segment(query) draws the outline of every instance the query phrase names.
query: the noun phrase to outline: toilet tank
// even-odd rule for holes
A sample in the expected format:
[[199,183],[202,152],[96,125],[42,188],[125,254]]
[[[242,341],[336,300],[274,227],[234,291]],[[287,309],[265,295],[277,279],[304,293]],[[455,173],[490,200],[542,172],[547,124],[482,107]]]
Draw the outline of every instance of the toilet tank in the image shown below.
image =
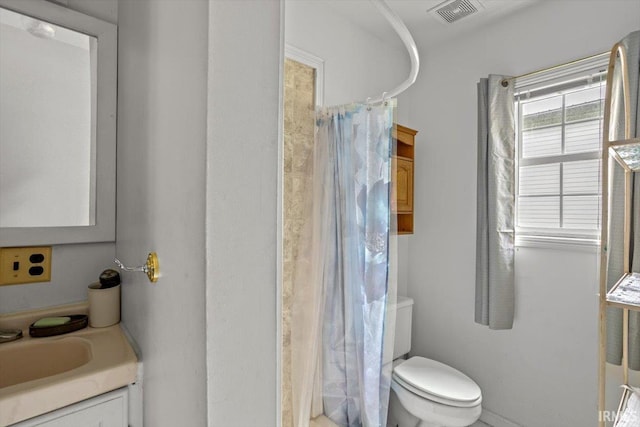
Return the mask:
[[[410,351],[411,345],[411,334],[412,312],[413,300],[410,298],[398,296],[396,304],[387,306],[387,316],[391,316],[395,310],[395,328],[391,331],[385,331],[383,362],[385,364],[390,363],[394,360]],[[394,333],[393,340],[389,333],[393,331]]]
[[396,320],[394,344],[393,357],[394,360],[410,351],[411,347],[412,319],[412,315],[413,299],[406,297],[398,296],[396,306]]

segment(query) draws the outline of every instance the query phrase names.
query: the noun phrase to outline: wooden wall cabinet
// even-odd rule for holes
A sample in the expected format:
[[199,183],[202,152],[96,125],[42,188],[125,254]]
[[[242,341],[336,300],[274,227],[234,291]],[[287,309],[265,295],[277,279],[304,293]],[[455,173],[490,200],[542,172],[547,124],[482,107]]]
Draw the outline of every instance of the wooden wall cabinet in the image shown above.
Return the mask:
[[411,129],[401,125],[396,125],[393,130],[394,146],[394,151],[392,159],[392,192],[391,203],[392,213],[396,215],[398,234],[413,234],[414,198],[414,149],[416,130]]

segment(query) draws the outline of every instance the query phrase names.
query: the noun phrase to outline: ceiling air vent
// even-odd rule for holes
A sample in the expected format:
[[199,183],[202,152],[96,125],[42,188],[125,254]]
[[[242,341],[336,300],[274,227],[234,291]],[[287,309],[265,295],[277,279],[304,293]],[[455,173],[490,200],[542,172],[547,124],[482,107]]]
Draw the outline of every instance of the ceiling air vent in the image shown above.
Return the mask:
[[482,4],[477,0],[455,0],[451,1],[446,1],[433,8],[428,10],[429,13],[437,17],[438,19],[447,23],[453,23],[463,18],[476,13],[483,8]]

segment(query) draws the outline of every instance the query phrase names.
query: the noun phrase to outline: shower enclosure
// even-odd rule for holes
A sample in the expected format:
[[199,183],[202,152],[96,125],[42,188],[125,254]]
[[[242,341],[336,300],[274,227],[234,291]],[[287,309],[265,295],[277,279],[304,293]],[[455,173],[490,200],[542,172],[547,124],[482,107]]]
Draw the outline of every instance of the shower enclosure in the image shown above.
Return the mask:
[[[322,417],[324,425],[355,426],[385,426],[391,377],[391,357],[395,314],[386,307],[395,304],[395,220],[392,216],[390,206],[395,98],[391,99],[415,82],[418,69],[417,49],[406,27],[383,0],[372,0],[402,38],[411,56],[412,69],[409,78],[394,90],[376,99],[337,107],[313,109],[314,99],[301,93],[313,86],[313,73],[293,61],[285,61],[285,139],[284,152],[283,345],[283,426],[305,427]],[[292,78],[289,73],[297,70],[300,74]]]
[[291,317],[291,371],[293,422],[295,426],[307,426],[310,419],[323,414],[340,426],[385,425],[390,382],[391,366],[383,364],[384,340],[392,340],[393,320],[386,312],[387,303],[395,301],[395,281],[390,278],[390,238],[391,226],[390,203],[393,103],[389,101],[375,106],[359,104],[319,110],[316,115],[316,133],[309,165],[309,178],[304,200],[305,222],[298,241],[293,270]]

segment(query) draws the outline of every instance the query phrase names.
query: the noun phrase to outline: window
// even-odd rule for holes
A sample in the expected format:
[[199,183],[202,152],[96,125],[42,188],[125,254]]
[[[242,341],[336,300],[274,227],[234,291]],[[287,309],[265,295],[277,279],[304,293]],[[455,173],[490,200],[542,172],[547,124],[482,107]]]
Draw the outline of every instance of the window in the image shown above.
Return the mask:
[[515,101],[517,142],[516,189],[516,233],[520,235],[580,239],[597,239],[599,235],[601,194],[600,183],[600,166],[606,72],[606,59],[598,57],[589,64],[580,63],[576,66],[566,66],[547,72],[537,73],[534,79],[516,79],[516,97]]

